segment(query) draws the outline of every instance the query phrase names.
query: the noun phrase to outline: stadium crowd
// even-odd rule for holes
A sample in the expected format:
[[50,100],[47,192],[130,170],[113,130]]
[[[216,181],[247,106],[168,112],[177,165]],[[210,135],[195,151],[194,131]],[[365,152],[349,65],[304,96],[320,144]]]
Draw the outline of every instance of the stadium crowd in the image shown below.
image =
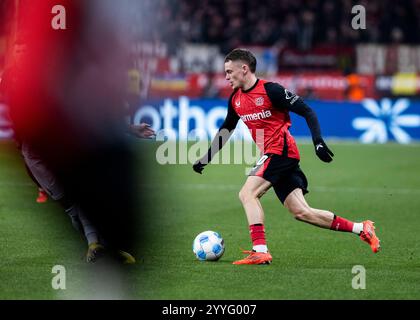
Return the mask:
[[[307,50],[324,45],[332,47],[354,45],[360,43],[403,43],[412,44],[420,42],[420,0],[369,0],[356,1],[352,0],[259,0],[204,0],[200,1],[182,0],[141,0],[130,6],[129,19],[133,22],[129,31],[133,36],[134,41],[147,42],[151,41],[165,43],[168,48],[168,54],[174,56],[182,43],[202,43],[219,46],[224,55],[234,47],[256,45],[286,47]],[[351,26],[351,20],[354,16],[351,8],[356,5],[363,5],[366,10],[366,30],[354,30]],[[3,22],[9,17],[14,6],[14,0],[0,0],[0,18]],[[0,23],[0,59],[5,49],[4,37],[10,25]]]
[[[136,79],[135,85],[135,95],[147,96],[154,76],[184,75],[190,73],[208,73],[209,78],[219,70],[223,56],[236,47],[262,48],[259,66],[259,72],[271,74],[287,71],[296,73],[309,70],[337,72],[346,76],[356,73],[393,75],[398,72],[405,72],[414,65],[412,72],[420,69],[420,62],[416,61],[417,52],[415,48],[410,48],[411,52],[397,52],[399,44],[415,45],[420,43],[420,0],[363,0],[359,1],[351,0],[206,0],[199,1],[182,0],[129,0],[120,2],[119,7],[129,27],[126,31],[132,38],[132,43],[129,74]],[[9,23],[0,23],[0,78],[5,64],[6,50],[12,46],[6,42],[6,35],[12,27]],[[355,15],[351,10],[355,5],[362,5],[366,10],[366,30],[354,30],[350,24]],[[15,0],[0,0],[0,21],[10,20]],[[356,49],[362,44],[386,44],[381,48],[377,47],[358,54]],[[387,70],[378,70],[372,61],[381,61],[380,56],[387,61]],[[349,87],[360,80],[354,81],[355,75],[349,81]],[[174,85],[159,83],[160,88]],[[400,62],[396,57],[410,57]],[[194,45],[203,47],[189,51]],[[382,51],[375,56],[374,50]],[[357,100],[364,95],[359,94]]]
[[[329,0],[263,0],[259,1],[247,0],[205,0],[201,1],[179,0],[147,0],[142,3],[142,9],[157,14],[148,16],[152,23],[144,25],[150,26],[150,30],[146,27],[139,31],[141,36],[150,40],[157,37],[161,40],[170,44],[173,50],[181,42],[219,44],[224,52],[240,45],[255,45],[272,46],[280,43],[300,49],[310,49],[314,46],[325,44],[333,46],[346,45],[369,42],[374,43],[418,43],[420,39],[420,0],[403,0],[399,1],[385,0],[362,1],[342,0],[337,1]],[[351,8],[356,5],[363,5],[366,10],[366,30],[352,30],[351,21],[354,16]]]

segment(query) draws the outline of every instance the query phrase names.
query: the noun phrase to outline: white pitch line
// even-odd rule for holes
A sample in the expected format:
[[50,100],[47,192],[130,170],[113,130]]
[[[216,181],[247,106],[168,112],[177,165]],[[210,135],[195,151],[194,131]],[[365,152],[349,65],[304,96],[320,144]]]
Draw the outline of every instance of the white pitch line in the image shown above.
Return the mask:
[[341,192],[360,193],[383,194],[420,194],[420,189],[400,188],[375,188],[367,187],[369,188],[361,187],[326,187],[319,186],[311,188],[315,191],[320,192],[337,192],[335,191]]
[[[344,186],[335,187],[315,186],[313,187],[309,186],[308,190],[312,190],[318,192],[324,192],[329,193],[336,192],[359,193],[382,194],[386,195],[389,194],[416,195],[420,195],[420,189],[398,188],[391,188],[349,187],[342,187]],[[144,184],[140,186],[143,188],[154,188],[152,189],[161,188],[175,189],[200,190],[209,190],[232,191],[237,191],[241,189],[242,185],[237,185],[229,184],[225,185],[207,184],[150,184],[148,185]]]
[[[341,186],[336,187],[316,186],[311,186],[307,189],[319,192],[331,193],[336,192],[358,193],[381,194],[387,195],[388,194],[411,195],[420,195],[420,189],[406,188],[381,188],[363,187]],[[161,188],[170,189],[201,190],[209,190],[232,191],[239,191],[243,185],[225,184],[190,184],[143,184],[139,187],[149,189],[157,189]],[[0,181],[0,187],[34,187],[34,184],[30,182],[8,182]]]

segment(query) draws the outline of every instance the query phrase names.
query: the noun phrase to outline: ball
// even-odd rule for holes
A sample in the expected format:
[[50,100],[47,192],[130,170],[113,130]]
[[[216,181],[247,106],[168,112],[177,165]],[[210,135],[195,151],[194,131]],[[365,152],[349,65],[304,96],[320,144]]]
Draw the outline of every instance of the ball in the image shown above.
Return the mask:
[[219,233],[212,231],[204,231],[196,236],[193,242],[193,251],[197,259],[201,261],[215,261],[219,259],[223,255],[225,248],[223,239]]

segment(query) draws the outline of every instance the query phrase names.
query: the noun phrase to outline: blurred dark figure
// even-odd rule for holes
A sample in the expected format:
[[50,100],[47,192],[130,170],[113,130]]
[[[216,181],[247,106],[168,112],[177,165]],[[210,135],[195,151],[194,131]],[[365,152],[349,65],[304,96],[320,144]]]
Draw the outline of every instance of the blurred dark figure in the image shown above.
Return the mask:
[[61,0],[60,5],[65,8],[65,28],[56,30],[51,22],[56,15],[51,12],[57,1],[47,0],[21,0],[18,9],[18,36],[27,47],[28,55],[21,61],[14,77],[10,98],[11,115],[17,136],[29,146],[32,152],[38,155],[54,175],[67,198],[78,205],[103,240],[103,244],[112,251],[122,250],[132,252],[138,245],[142,233],[138,228],[141,224],[140,192],[137,191],[135,182],[137,163],[127,141],[127,133],[134,131],[124,121],[124,110],[128,48],[122,22],[124,9],[129,9],[129,2],[116,2],[108,0]]

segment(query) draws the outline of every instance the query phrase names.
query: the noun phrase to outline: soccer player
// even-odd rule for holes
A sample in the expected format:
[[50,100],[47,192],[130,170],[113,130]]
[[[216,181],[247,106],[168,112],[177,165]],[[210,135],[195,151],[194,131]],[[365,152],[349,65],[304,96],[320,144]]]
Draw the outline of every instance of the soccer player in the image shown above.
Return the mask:
[[[267,246],[264,225],[264,212],[259,199],[272,187],[280,200],[296,219],[319,227],[339,231],[354,233],[369,245],[375,254],[380,248],[380,242],[375,233],[374,223],[369,220],[358,223],[350,221],[329,211],[312,208],[306,201],[304,196],[307,192],[307,180],[299,165],[300,155],[295,141],[289,131],[291,124],[289,112],[293,112],[304,117],[311,132],[316,154],[323,162],[331,162],[334,155],[322,138],[320,127],[316,114],[300,97],[292,93],[277,83],[270,82],[257,78],[255,74],[257,60],[250,51],[242,49],[235,49],[226,56],[224,65],[226,79],[234,90],[229,99],[227,116],[215,137],[206,155],[193,165],[193,170],[201,174],[204,168],[228,140],[240,119],[246,124],[263,155],[251,172],[239,193],[239,197],[247,217],[253,246],[252,251],[244,251],[248,256],[241,260],[233,262],[233,264],[268,264],[272,262],[272,257]],[[258,138],[263,133],[263,142]]]

